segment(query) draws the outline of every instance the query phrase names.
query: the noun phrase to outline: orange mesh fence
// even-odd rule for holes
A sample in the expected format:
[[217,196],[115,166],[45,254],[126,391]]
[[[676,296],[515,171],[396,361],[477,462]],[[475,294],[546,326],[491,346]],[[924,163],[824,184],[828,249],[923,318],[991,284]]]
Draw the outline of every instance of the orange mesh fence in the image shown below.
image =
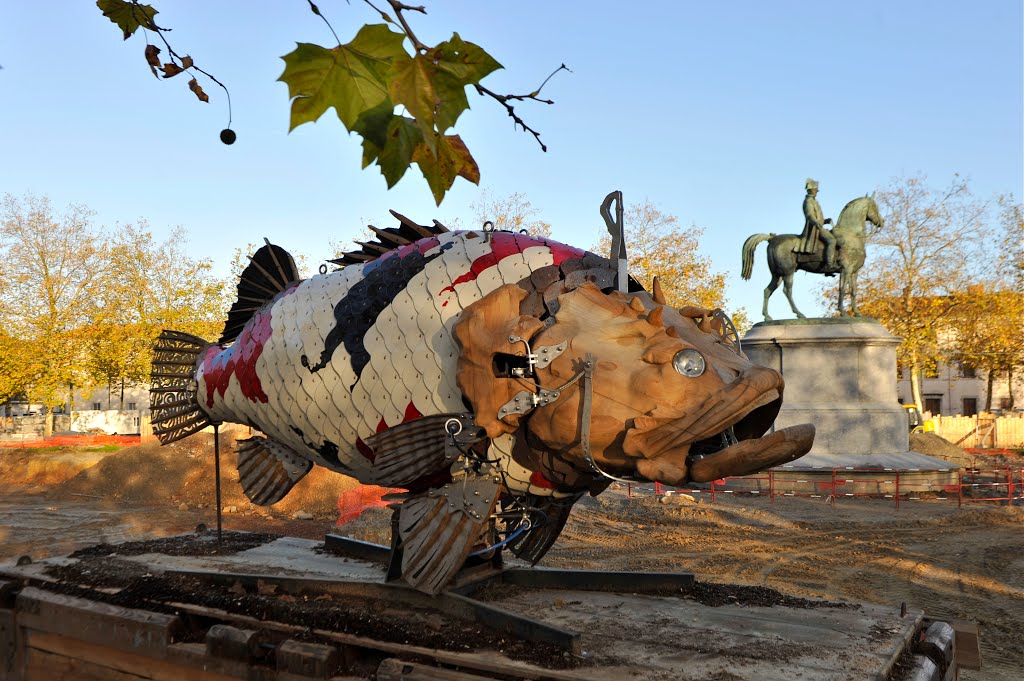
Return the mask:
[[381,506],[386,506],[390,503],[381,499],[385,494],[403,491],[371,485],[362,485],[354,489],[344,492],[340,496],[338,502],[339,516],[336,526],[341,526],[355,519],[364,511],[369,508]]
[[964,452],[976,455],[985,455],[994,456],[998,455],[1009,456],[1017,454],[1019,450],[1013,450],[1005,448],[964,448]]
[[69,435],[67,436],[53,436],[46,438],[40,438],[32,440],[0,442],[0,448],[35,448],[65,446],[81,446],[115,444],[127,446],[140,443],[140,435],[85,435],[79,436]]

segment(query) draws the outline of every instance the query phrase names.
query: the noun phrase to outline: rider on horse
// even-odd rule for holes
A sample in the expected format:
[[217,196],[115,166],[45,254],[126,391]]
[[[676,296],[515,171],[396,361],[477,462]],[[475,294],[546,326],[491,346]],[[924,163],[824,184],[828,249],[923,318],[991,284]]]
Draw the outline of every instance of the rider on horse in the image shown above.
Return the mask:
[[830,230],[823,227],[832,222],[831,218],[825,219],[821,208],[816,198],[818,191],[818,182],[812,179],[808,179],[805,186],[807,193],[803,203],[803,210],[805,218],[805,225],[798,245],[795,251],[799,253],[815,254],[820,253],[819,240],[825,244],[825,262],[826,272],[834,271],[836,267],[835,257],[836,241]]

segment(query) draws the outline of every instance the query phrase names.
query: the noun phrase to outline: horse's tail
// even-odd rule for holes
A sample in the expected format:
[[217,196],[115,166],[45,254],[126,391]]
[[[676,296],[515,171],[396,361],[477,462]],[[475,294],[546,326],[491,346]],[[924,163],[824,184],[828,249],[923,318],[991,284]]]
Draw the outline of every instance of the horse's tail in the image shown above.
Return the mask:
[[741,275],[742,279],[747,280],[751,279],[755,249],[762,242],[770,239],[774,237],[775,233],[767,234],[753,234],[745,241],[742,250],[742,266]]

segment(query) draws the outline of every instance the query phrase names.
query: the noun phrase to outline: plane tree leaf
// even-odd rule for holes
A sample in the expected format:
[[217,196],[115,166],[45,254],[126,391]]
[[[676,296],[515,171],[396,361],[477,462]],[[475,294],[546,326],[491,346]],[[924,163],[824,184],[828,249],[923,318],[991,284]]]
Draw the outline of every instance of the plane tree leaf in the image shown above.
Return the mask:
[[433,55],[437,62],[437,68],[467,85],[478,83],[482,79],[494,71],[504,67],[479,46],[462,40],[458,33],[453,33],[452,39],[439,44],[428,53]]
[[391,99],[405,107],[417,122],[429,147],[434,149],[434,138],[454,126],[458,118],[469,106],[465,90],[466,86],[477,83],[488,74],[502,66],[477,45],[463,41],[456,32],[452,38],[407,61],[397,62],[394,66],[389,87]]
[[479,167],[464,143],[458,135],[439,136],[436,141],[436,150],[432,151],[426,144],[420,144],[413,152],[411,160],[418,165],[430,187],[438,206],[456,178],[460,176],[475,184],[479,184],[480,178]]
[[386,143],[388,127],[394,115],[394,106],[390,100],[386,100],[378,106],[363,112],[357,120],[351,131],[363,136],[363,169],[370,165],[378,158],[380,151]]
[[125,0],[97,0],[96,5],[108,19],[122,29],[124,39],[128,40],[140,26],[154,31],[159,30],[153,20],[158,11],[149,5],[135,5]]
[[408,117],[400,116],[394,116],[388,126],[387,130],[386,141],[380,152],[377,162],[387,182],[388,188],[392,187],[399,181],[411,164],[415,150],[424,144],[424,139],[421,131],[416,122]]
[[331,106],[348,130],[352,131],[362,114],[388,101],[388,78],[394,62],[411,61],[402,44],[404,35],[391,31],[384,23],[364,26],[350,43],[329,49],[315,44],[299,43],[294,51],[284,56],[285,68],[279,80],[287,84],[292,101],[290,129],[307,122],[317,121]]

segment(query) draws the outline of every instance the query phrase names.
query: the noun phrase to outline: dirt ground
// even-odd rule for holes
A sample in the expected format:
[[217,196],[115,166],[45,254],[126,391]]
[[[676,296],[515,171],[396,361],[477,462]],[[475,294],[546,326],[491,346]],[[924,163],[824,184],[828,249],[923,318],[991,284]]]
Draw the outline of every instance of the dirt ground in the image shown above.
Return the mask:
[[[821,499],[719,496],[714,505],[669,497],[664,504],[649,494],[629,497],[623,489],[616,489],[578,503],[562,536],[541,564],[551,567],[692,572],[702,581],[771,587],[792,596],[922,608],[931,616],[970,619],[981,624],[984,670],[963,672],[965,681],[1016,681],[1024,676],[1024,508],[975,503],[959,510],[955,499],[905,501],[897,512],[891,500],[873,499],[840,500],[834,508]],[[214,525],[211,440],[191,439],[171,447],[140,446],[117,451],[0,452],[0,563],[27,554],[35,558],[63,554],[90,544],[150,538],[190,531],[200,522]],[[319,538],[333,525],[338,495],[355,484],[338,475],[318,473],[270,511],[252,507],[239,490],[230,447],[223,447],[224,505],[236,510],[224,515],[225,528]],[[346,526],[346,532],[363,539],[386,542],[390,511],[374,507]],[[955,456],[948,443],[931,441],[932,448]],[[315,516],[310,520],[293,519],[300,510]]]

